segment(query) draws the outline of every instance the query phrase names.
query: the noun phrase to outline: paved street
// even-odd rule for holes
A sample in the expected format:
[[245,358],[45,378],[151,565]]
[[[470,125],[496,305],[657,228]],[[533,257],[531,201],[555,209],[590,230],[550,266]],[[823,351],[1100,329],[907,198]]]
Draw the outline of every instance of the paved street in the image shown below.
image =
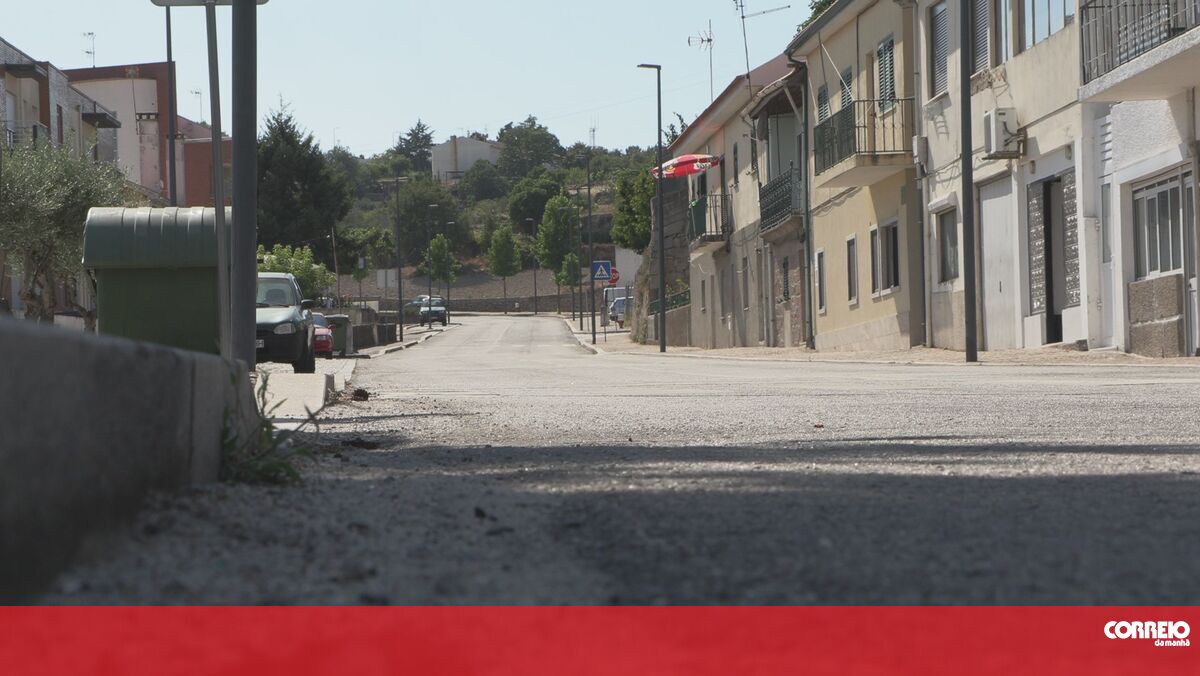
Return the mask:
[[589,354],[556,318],[460,317],[462,324],[416,348],[358,363],[353,383],[372,394],[367,402],[345,402],[325,409],[317,451],[303,484],[289,487],[217,486],[158,500],[126,531],[92,550],[92,561],[63,574],[48,600],[73,602],[406,603],[1200,603],[1200,415],[1200,369],[1181,365],[1110,366],[897,365],[753,361],[644,354]]

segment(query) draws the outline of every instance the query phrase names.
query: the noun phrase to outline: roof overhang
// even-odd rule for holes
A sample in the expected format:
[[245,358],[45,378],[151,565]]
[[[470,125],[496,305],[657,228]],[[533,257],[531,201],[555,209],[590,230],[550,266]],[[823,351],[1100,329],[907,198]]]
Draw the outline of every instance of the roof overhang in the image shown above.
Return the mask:
[[100,128],[113,129],[121,127],[121,123],[112,112],[105,111],[82,112],[83,121],[95,127]]
[[755,93],[760,90],[768,79],[787,69],[787,58],[781,54],[754,69],[748,78],[746,74],[736,76],[700,115],[667,147],[672,156],[701,151],[711,136],[726,125],[728,121],[736,117],[754,97]]
[[2,66],[5,73],[19,79],[35,79],[43,81],[48,80],[48,69],[39,63],[9,63]]
[[750,103],[749,117],[756,118],[760,116],[767,107],[771,105],[779,94],[784,94],[786,89],[798,86],[803,86],[805,65],[803,59],[799,59],[793,62],[793,67],[787,74],[764,87],[754,96]]

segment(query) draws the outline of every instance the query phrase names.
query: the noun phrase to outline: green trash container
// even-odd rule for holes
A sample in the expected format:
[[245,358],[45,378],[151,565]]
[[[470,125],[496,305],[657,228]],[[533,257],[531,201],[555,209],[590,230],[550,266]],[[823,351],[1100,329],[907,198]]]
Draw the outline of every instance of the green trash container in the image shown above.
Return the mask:
[[326,315],[326,318],[329,323],[333,336],[333,351],[343,356],[353,353],[353,336],[351,319],[349,315],[341,314],[336,315]]
[[[83,267],[94,271],[96,278],[97,329],[100,333],[156,343],[199,352],[219,354],[219,323],[217,301],[217,258],[215,208],[92,208],[85,223]],[[226,208],[227,230],[232,219],[231,210]]]

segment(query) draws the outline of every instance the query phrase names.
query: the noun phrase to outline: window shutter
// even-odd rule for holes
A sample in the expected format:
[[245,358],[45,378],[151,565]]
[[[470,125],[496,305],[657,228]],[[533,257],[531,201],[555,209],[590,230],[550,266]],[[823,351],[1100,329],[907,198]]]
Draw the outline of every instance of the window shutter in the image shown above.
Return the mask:
[[882,111],[890,110],[893,106],[896,94],[894,71],[894,40],[890,37],[881,43],[877,50],[878,88],[879,106]]
[[990,61],[988,27],[989,23],[989,0],[973,0],[972,10],[974,14],[972,18],[973,33],[972,46],[973,51],[972,55],[973,72],[980,72],[988,67]]
[[934,7],[931,12],[931,48],[932,62],[931,67],[932,77],[931,88],[934,95],[946,92],[948,84],[948,47],[949,33],[947,5],[943,2]]
[[849,108],[852,103],[852,83],[853,73],[852,69],[848,68],[841,74],[839,83],[841,94],[841,109]]
[[818,115],[819,121],[824,121],[829,118],[830,111],[829,110],[828,93],[826,85],[821,85],[818,90]]

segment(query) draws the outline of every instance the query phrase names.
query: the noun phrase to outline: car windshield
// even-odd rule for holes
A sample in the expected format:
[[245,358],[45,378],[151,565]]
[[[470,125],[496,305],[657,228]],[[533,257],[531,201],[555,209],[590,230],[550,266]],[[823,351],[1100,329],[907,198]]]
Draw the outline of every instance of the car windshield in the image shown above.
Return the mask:
[[436,308],[437,307],[443,307],[445,303],[444,299],[437,297],[436,297],[422,301],[423,304],[427,307],[431,306]]
[[259,278],[257,284],[257,307],[285,307],[299,304],[291,281],[285,278]]
[[329,323],[323,314],[315,313],[312,315],[314,324],[321,327],[328,327]]

